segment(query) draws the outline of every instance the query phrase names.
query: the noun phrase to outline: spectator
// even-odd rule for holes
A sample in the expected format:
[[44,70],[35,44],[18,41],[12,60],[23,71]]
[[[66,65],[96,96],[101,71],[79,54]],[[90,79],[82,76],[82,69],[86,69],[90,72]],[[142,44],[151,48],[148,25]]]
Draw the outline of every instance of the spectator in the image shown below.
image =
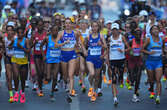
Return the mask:
[[89,16],[91,20],[97,20],[102,16],[102,12],[101,7],[97,2],[97,0],[93,0],[93,3],[90,7],[89,12]]

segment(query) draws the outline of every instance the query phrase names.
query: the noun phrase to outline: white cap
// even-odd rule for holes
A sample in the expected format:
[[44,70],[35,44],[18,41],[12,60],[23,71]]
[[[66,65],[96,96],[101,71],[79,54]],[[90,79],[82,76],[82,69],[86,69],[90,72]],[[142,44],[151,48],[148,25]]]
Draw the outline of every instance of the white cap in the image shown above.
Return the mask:
[[138,0],[138,2],[146,2],[146,0]]
[[148,16],[148,12],[146,10],[142,10],[139,12],[139,16]]
[[34,2],[39,3],[43,1],[44,0],[37,0]]
[[111,20],[107,20],[105,24],[108,24],[113,22]]
[[5,4],[4,9],[11,9],[11,6],[10,5],[6,5]]
[[15,23],[11,21],[9,21],[7,25],[8,26],[13,26],[14,28],[15,24]]
[[78,13],[75,9],[72,13],[73,16],[77,16],[78,14]]
[[118,23],[114,23],[111,25],[111,29],[119,29],[119,24]]

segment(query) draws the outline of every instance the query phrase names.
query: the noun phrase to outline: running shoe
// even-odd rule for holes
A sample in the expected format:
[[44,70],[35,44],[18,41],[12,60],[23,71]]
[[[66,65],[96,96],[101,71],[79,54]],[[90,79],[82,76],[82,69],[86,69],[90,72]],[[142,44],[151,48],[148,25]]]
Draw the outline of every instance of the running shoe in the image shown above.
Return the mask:
[[112,84],[112,80],[108,80],[108,85],[111,85]]
[[127,88],[128,90],[132,90],[132,86],[130,84]]
[[105,84],[107,83],[107,79],[105,75],[103,75],[103,80]]
[[93,88],[90,88],[88,92],[88,97],[91,97],[93,94]]
[[160,104],[160,97],[158,95],[156,99],[156,104]]
[[32,90],[35,91],[37,91],[38,87],[39,86],[35,83],[34,82]]
[[70,96],[74,97],[78,95],[76,93],[75,90],[72,90],[70,94]]
[[86,92],[86,88],[83,84],[81,89],[82,93],[85,93]]
[[14,102],[14,98],[15,97],[11,96],[8,101],[9,103],[13,103]]
[[166,82],[167,78],[164,76],[162,80],[164,82]]
[[19,93],[17,91],[14,95],[14,101],[17,102],[18,102],[19,98]]
[[125,86],[122,84],[120,84],[120,88],[123,88]]
[[137,96],[139,96],[139,92],[137,90],[136,95]]
[[140,101],[140,99],[136,96],[138,95],[134,94],[132,100],[132,102],[136,102],[135,103]]
[[25,95],[24,93],[21,94],[20,103],[25,103],[26,100]]
[[116,107],[118,105],[118,101],[117,97],[114,97],[114,103],[113,103]]
[[95,91],[91,97],[91,102],[95,102],[96,100],[96,93]]
[[68,94],[66,99],[68,103],[71,103],[72,101],[72,99],[70,95],[69,96]]
[[59,91],[58,90],[58,86],[56,85],[54,89],[55,92]]
[[43,97],[44,96],[43,91],[40,91],[38,90],[37,94],[39,97]]
[[97,93],[99,98],[100,97],[103,95],[101,89],[102,88],[98,88]]
[[28,81],[25,81],[25,87],[28,88],[29,88],[29,84]]
[[149,99],[154,99],[155,95],[155,93],[153,92],[151,92],[149,97],[151,98]]
[[53,91],[50,95],[50,98],[51,102],[54,102],[55,100]]
[[79,80],[79,86],[82,86],[82,80]]

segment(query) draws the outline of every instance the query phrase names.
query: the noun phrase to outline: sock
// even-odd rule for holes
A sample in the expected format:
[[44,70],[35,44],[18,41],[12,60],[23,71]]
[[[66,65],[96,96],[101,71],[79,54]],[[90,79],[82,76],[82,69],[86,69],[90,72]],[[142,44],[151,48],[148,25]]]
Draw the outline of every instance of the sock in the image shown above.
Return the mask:
[[13,96],[13,91],[9,91],[10,98],[11,97]]

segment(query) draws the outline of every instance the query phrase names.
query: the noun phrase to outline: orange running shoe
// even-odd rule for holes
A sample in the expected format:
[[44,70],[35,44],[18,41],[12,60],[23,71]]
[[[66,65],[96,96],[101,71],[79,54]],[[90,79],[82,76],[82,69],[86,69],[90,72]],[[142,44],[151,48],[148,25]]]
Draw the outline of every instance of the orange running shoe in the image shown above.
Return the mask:
[[91,102],[95,102],[96,100],[96,96],[97,96],[95,91],[91,97]]
[[104,83],[107,83],[107,79],[105,75],[103,75],[103,79]]
[[70,94],[70,95],[74,97],[77,96],[77,95],[74,89],[73,89]]
[[37,94],[39,97],[43,97],[44,95],[43,91],[38,91]]
[[113,80],[109,80],[108,83],[108,85],[111,85],[112,81]]
[[93,88],[90,88],[88,92],[88,97],[91,97],[93,94]]

